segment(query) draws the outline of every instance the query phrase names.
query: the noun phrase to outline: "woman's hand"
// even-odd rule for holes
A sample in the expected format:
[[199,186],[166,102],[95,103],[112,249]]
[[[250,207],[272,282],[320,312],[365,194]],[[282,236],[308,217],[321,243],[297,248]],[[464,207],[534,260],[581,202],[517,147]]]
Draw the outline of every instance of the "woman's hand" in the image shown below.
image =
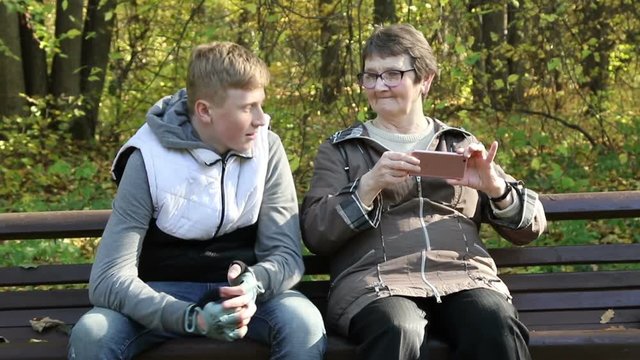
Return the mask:
[[409,154],[398,152],[388,151],[383,153],[372,169],[361,177],[359,186],[357,192],[360,199],[365,206],[370,206],[379,192],[386,188],[401,182],[405,181],[407,177],[420,171],[419,160]]
[[498,142],[494,141],[491,145],[488,153],[482,143],[473,143],[466,147],[457,149],[457,153],[461,153],[468,159],[467,166],[464,178],[457,180],[451,179],[446,181],[452,185],[464,185],[486,193],[490,197],[498,197],[503,194],[506,188],[506,184],[503,178],[498,175],[493,161],[496,155],[498,148]]

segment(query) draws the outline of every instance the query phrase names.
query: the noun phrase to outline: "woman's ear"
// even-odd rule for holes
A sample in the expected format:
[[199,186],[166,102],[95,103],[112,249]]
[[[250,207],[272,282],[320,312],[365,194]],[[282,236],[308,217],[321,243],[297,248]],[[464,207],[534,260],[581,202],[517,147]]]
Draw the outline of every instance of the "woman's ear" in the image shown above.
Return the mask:
[[434,76],[434,74],[430,74],[429,76],[422,80],[421,89],[423,99],[426,98],[429,92]]

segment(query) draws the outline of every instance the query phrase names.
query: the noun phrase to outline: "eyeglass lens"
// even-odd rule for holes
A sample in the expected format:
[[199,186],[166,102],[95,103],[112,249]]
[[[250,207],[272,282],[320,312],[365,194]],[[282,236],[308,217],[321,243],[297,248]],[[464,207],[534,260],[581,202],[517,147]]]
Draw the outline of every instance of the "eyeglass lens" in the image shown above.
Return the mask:
[[381,73],[380,74],[368,72],[361,73],[359,77],[361,85],[366,88],[370,89],[375,87],[378,78],[381,78],[384,84],[389,87],[394,87],[398,85],[402,79],[405,72],[412,71],[415,69],[409,69],[404,71],[396,70],[388,70]]

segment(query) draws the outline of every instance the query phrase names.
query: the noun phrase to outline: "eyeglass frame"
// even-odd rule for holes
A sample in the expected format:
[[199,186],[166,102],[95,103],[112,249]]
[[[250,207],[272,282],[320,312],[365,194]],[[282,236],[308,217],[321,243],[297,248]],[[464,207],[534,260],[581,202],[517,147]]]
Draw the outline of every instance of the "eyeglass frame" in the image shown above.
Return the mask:
[[[366,72],[361,72],[357,74],[358,83],[365,89],[374,89],[376,85],[379,78],[381,79],[384,85],[390,88],[396,87],[400,85],[400,83],[404,77],[404,74],[411,71],[416,71],[415,67],[407,70],[398,70],[394,69],[386,70],[380,73]],[[400,78],[397,84],[391,85],[387,84],[386,80],[384,79],[384,75],[391,72],[395,72],[400,73]],[[368,87],[364,85],[363,79],[366,74],[373,76],[375,75],[375,80],[372,87]]]

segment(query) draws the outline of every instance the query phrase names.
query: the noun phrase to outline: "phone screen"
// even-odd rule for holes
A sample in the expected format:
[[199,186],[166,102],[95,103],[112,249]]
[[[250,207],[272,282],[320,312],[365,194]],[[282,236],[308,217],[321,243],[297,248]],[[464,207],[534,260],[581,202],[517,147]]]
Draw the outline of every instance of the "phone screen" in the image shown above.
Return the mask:
[[412,155],[420,160],[420,165],[421,169],[420,173],[411,175],[451,179],[459,179],[463,178],[466,170],[467,158],[460,154],[448,152],[417,150],[412,152]]

